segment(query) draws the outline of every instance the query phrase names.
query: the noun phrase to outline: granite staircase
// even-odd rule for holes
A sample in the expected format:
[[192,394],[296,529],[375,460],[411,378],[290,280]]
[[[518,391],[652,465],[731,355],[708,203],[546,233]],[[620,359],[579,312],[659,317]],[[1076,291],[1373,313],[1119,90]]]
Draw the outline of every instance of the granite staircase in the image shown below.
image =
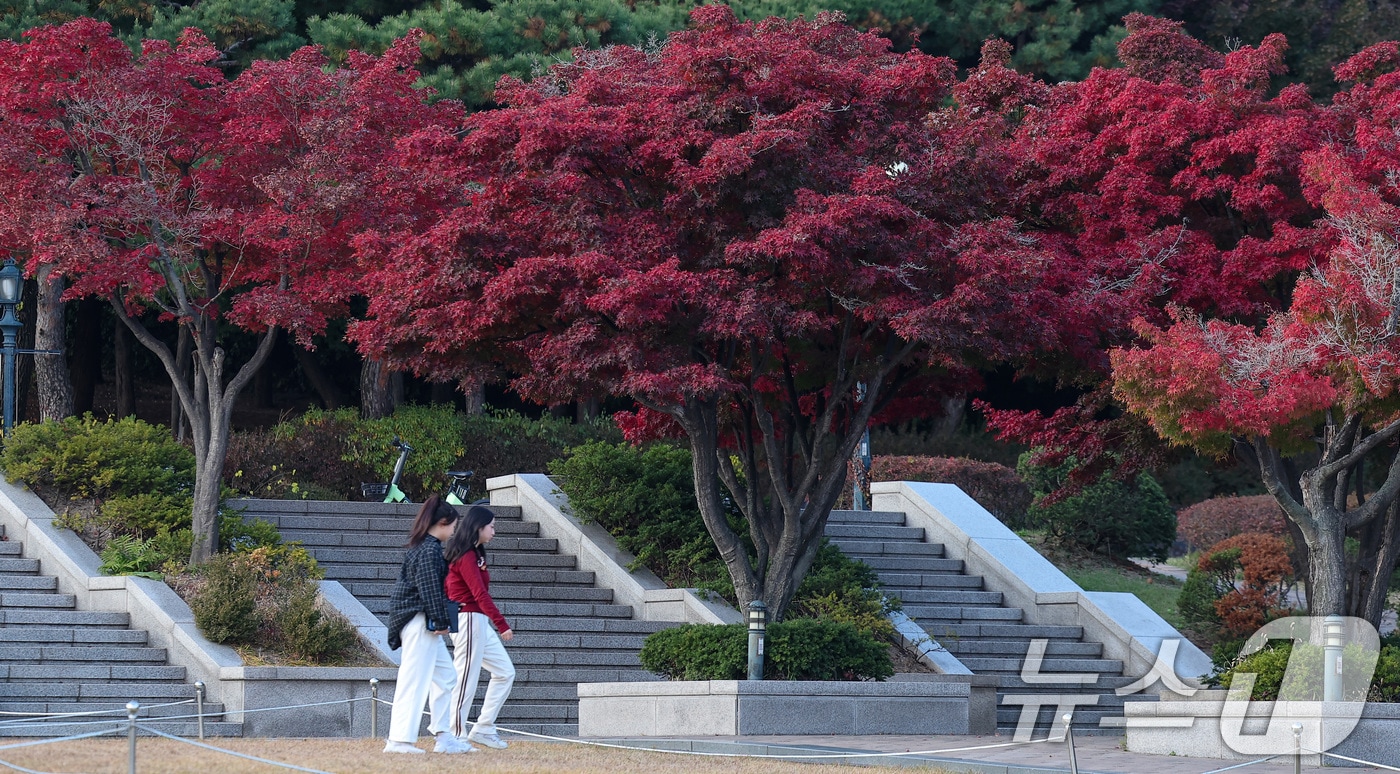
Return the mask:
[[[517,680],[497,722],[501,727],[557,736],[577,736],[578,710],[577,683],[659,680],[641,666],[637,656],[646,635],[678,624],[635,620],[631,606],[613,603],[613,590],[596,586],[593,572],[578,570],[575,556],[559,553],[557,540],[539,537],[539,525],[522,520],[519,507],[495,505],[497,533],[489,547],[492,594],[516,635],[506,647],[517,669]],[[301,541],[326,571],[326,579],[340,582],[372,612],[387,622],[390,595],[405,551],[403,547],[416,506],[387,506],[358,503],[282,503],[271,501],[243,501],[244,517],[264,519],[276,525],[286,541]],[[479,709],[488,676],[484,669],[472,715]]]
[[[1114,690],[1134,681],[1124,675],[1121,661],[1102,657],[1102,644],[1085,640],[1082,627],[1028,624],[1024,610],[1006,605],[1001,592],[987,589],[983,577],[967,573],[961,560],[945,558],[943,545],[926,541],[923,528],[906,526],[904,513],[869,511],[833,511],[826,526],[826,538],[851,558],[862,561],[878,572],[885,593],[901,599],[903,612],[976,675],[994,675],[998,680],[997,726],[1002,731],[1016,730],[1029,697],[1029,707],[1047,701],[1033,711],[1037,738],[1057,729],[1056,718],[1072,709],[1074,733],[1122,733],[1114,718],[1122,718],[1124,698],[1116,695]],[[1061,706],[1061,696],[1073,698],[1070,706]]]
[[[61,737],[94,731],[119,722],[123,730],[127,723],[126,704],[133,699],[141,704],[140,722],[169,734],[192,737],[199,732],[193,702],[195,687],[187,679],[185,667],[168,665],[165,649],[148,646],[148,632],[130,628],[128,613],[77,610],[75,596],[58,592],[58,578],[40,574],[40,560],[24,558],[22,543],[5,539],[0,530],[0,678],[0,737]],[[209,736],[242,736],[242,724],[224,720],[220,703],[204,702],[204,733]],[[76,717],[43,719],[50,714],[91,713]]]

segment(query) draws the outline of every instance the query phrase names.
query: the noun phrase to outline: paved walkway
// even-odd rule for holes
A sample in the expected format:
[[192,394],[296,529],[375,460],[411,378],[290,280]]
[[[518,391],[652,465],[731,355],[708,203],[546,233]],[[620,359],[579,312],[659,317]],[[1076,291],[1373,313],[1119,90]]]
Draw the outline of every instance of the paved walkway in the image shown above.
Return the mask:
[[[833,757],[810,758],[810,762],[930,767],[955,772],[976,772],[980,774],[1062,774],[1071,770],[1068,747],[1062,742],[1047,742],[972,750],[966,748],[1006,744],[1012,740],[1009,736],[747,736],[743,737],[700,737],[657,739],[600,739],[595,741],[629,746],[757,755],[829,755]],[[1122,736],[1077,736],[1074,743],[1079,773],[1086,774],[1205,774],[1236,766],[1248,761],[1150,755],[1124,752]],[[1293,774],[1294,765],[1292,758],[1282,758],[1230,770],[1242,774]],[[918,755],[892,757],[835,757],[833,753],[923,753]],[[1322,771],[1320,766],[1304,764],[1302,770],[1308,772]],[[1356,767],[1347,771],[1378,772],[1383,769]]]

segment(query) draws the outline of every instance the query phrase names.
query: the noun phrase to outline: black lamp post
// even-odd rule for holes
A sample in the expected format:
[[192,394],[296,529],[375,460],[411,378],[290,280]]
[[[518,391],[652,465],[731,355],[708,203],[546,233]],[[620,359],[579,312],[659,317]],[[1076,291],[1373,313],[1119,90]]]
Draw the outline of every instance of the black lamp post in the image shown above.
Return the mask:
[[6,258],[0,270],[0,329],[3,333],[3,431],[8,434],[14,425],[16,394],[16,379],[18,348],[18,334],[23,324],[16,315],[16,309],[21,299],[23,280],[22,272],[12,258]]

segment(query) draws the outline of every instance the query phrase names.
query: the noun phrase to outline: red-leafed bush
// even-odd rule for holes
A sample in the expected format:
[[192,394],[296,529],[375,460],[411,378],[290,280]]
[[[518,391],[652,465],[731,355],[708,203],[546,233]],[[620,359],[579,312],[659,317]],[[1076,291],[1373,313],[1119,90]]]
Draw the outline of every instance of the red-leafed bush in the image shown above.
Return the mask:
[[1195,548],[1204,548],[1244,533],[1285,534],[1285,514],[1271,495],[1254,496],[1213,498],[1182,509],[1177,515],[1177,533]]
[[[1214,545],[1201,559],[1199,569],[1229,582],[1232,588],[1214,603],[1224,629],[1237,636],[1248,636],[1268,621],[1285,614],[1287,610],[1287,594],[1293,583],[1295,573],[1288,556],[1286,543],[1277,535],[1252,532],[1234,536]],[[1242,575],[1242,579],[1235,583],[1236,575]]]
[[871,481],[911,481],[955,484],[1005,524],[1014,528],[1024,525],[1026,512],[1032,501],[1032,492],[1014,469],[1000,464],[963,458],[912,456],[877,456],[872,459]]

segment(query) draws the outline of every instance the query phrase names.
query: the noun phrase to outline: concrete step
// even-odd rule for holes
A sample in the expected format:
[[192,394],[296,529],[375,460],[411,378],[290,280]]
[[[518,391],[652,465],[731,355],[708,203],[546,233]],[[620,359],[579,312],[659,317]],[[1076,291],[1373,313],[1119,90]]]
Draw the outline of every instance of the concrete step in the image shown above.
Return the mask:
[[938,631],[928,631],[930,635],[941,641],[943,637],[967,639],[1011,640],[1024,643],[1022,647],[1026,647],[1030,639],[1065,639],[1079,641],[1083,636],[1083,628],[1078,626],[999,623],[960,623],[956,624],[941,624],[936,627]]
[[[35,723],[8,727],[0,726],[0,737],[13,738],[46,738],[71,736],[75,733],[75,726],[52,723]],[[198,736],[197,720],[168,721],[153,720],[141,723],[167,734],[184,738],[194,738]],[[204,728],[205,737],[234,738],[242,737],[242,724],[225,721],[213,721],[205,719]],[[128,720],[124,717],[116,723],[121,734],[127,734]],[[152,737],[157,735],[141,730],[138,726],[137,735],[141,737]],[[84,726],[78,727],[78,731],[97,730],[93,727]]]
[[[48,702],[40,701],[8,701],[0,701],[0,711],[11,713],[33,714],[36,718],[43,715],[86,713],[92,713],[91,718],[96,719],[111,717],[126,722],[127,716],[124,701],[87,702],[79,701]],[[140,718],[162,718],[181,717],[195,714],[195,705],[191,703],[175,703],[160,701],[142,705],[139,714]],[[216,702],[204,702],[205,722],[223,720],[223,704]],[[12,716],[6,715],[6,722]],[[8,723],[0,723],[1,728]]]
[[142,630],[78,627],[56,627],[40,625],[8,625],[0,628],[0,643],[22,642],[27,643],[37,643],[47,646],[55,646],[67,644],[80,645],[105,645],[144,646],[148,641],[148,633]]
[[[1114,659],[1047,657],[1042,660],[1038,671],[1042,673],[1069,673],[1122,674],[1122,662]],[[1020,674],[1023,667],[1024,657],[1002,658],[979,656],[966,656],[959,659],[976,674],[997,673]]]
[[[1101,731],[1100,722],[1104,717],[1121,717],[1121,710],[1105,709],[1096,709],[1091,706],[1080,706],[1073,709],[1072,727],[1076,735],[1123,734],[1120,727]],[[1055,704],[1047,707],[1041,707],[1036,714],[1033,738],[1041,738],[1052,731],[1057,734],[1061,731],[1062,725]],[[1022,711],[1020,706],[997,706],[997,724],[1000,732],[1011,732],[1017,727]]]
[[[1071,683],[1027,682],[1018,674],[996,674],[998,693],[1025,694],[1084,694],[1097,693],[1103,696],[1099,702],[1103,705],[1121,704],[1126,697],[1119,697],[1114,693],[1117,689],[1131,684],[1136,681],[1119,673],[1099,675],[1092,683]],[[1043,672],[1037,679],[1044,676]],[[1086,675],[1094,673],[1088,671]]]
[[[839,548],[842,552],[853,558],[864,556],[915,556],[927,558],[941,558],[944,554],[943,544],[906,541],[884,541],[859,538],[835,538],[828,541]],[[949,571],[960,572],[962,568],[961,560],[944,560]]]
[[561,586],[509,584],[496,584],[493,579],[491,586],[491,596],[499,604],[504,600],[567,601],[579,601],[611,603],[614,597],[613,590],[606,588],[575,586]]
[[0,557],[19,557],[22,553],[22,544],[18,541],[11,541],[0,535]]
[[[289,533],[300,532],[319,532],[349,534],[374,534],[398,539],[398,546],[404,546],[413,520],[412,516],[401,518],[374,516],[294,515],[275,515],[246,511],[243,515],[245,519],[256,518],[273,523],[286,540]],[[538,535],[539,525],[532,522],[524,522],[518,517],[512,519],[498,515],[496,522],[498,535]]]
[[130,624],[128,613],[87,611],[32,609],[0,609],[0,625],[6,626],[23,625],[126,627]]
[[[165,703],[193,698],[193,687],[184,683],[134,682],[109,683],[87,682],[7,682],[0,683],[0,700],[14,699],[32,701],[42,698],[47,701],[120,701],[123,707],[126,702],[134,699],[143,704]],[[113,669],[136,669],[139,667],[113,667]]]
[[[939,643],[953,655],[1023,657],[1027,656],[1028,642],[1000,640],[963,640],[955,638],[950,638]],[[1081,657],[1094,658],[1101,656],[1103,646],[1099,643],[1053,640],[1046,643],[1045,656]]]
[[629,619],[603,619],[568,617],[529,616],[518,616],[509,622],[519,633],[532,632],[566,632],[589,633],[595,632],[616,633],[635,633],[648,634],[682,625],[678,622],[652,621]]
[[831,539],[849,538],[858,540],[899,541],[907,541],[922,543],[925,537],[923,527],[913,527],[872,524],[854,524],[832,523],[828,521],[824,534]]
[[503,706],[498,719],[502,725],[510,725],[510,721],[520,719],[537,723],[578,723],[578,706],[577,701],[570,703],[534,703],[514,702],[507,700]]
[[[578,737],[578,723],[527,723],[515,722],[510,725],[510,729],[532,734],[558,738],[569,739]],[[512,736],[507,729],[498,725],[498,729],[503,732],[503,737],[508,741],[534,741],[537,737]]]
[[[945,559],[932,557],[912,557],[905,555],[856,555],[855,557],[867,565],[881,572],[888,570],[903,574],[915,572],[926,573],[921,583],[926,587],[982,588],[982,580],[980,576],[967,576],[950,573]],[[960,567],[956,572],[962,572]]]
[[640,662],[636,653],[579,650],[573,651],[521,650],[511,653],[512,660],[517,668],[549,666],[566,667],[627,667],[640,668]]
[[184,666],[175,666],[140,664],[135,665],[125,664],[112,665],[88,663],[45,663],[29,664],[19,663],[0,667],[0,672],[12,684],[28,681],[42,681],[47,685],[59,683],[78,683],[109,680],[131,683],[146,683],[156,681],[183,681],[187,675]]
[[916,588],[904,589],[894,589],[882,585],[882,590],[888,594],[898,598],[906,605],[929,604],[990,605],[998,606],[1003,603],[1003,593],[991,591],[947,590]]
[[[7,591],[57,591],[57,578],[53,576],[27,575],[18,575],[6,574],[0,576],[0,590]],[[0,543],[0,545],[9,545],[6,543]]]
[[637,652],[648,635],[644,634],[620,635],[610,635],[590,632],[580,633],[560,633],[538,634],[521,632],[516,635],[508,646],[513,649],[533,648],[598,650],[609,649]]
[[514,616],[550,616],[554,615],[567,617],[592,616],[614,618],[630,618],[633,613],[632,608],[626,605],[578,603],[567,603],[508,601],[497,603],[501,611],[507,618]]
[[1025,612],[1019,608],[962,606],[940,606],[916,604],[904,604],[903,611],[906,615],[918,622],[939,625],[951,622],[998,621],[1021,621]]
[[0,663],[9,664],[66,662],[122,662],[129,663],[138,662],[165,663],[167,658],[166,650],[162,648],[138,647],[115,645],[106,647],[94,646],[60,646],[34,641],[27,645],[0,645]]
[[0,558],[0,573],[13,573],[34,574],[39,571],[39,561],[36,559],[12,558]]
[[876,524],[902,526],[906,523],[906,515],[902,512],[864,511],[842,510],[832,510],[829,516],[827,524]]
[[73,594],[45,593],[5,592],[0,594],[0,607],[15,609],[22,608],[73,609],[77,603]]

